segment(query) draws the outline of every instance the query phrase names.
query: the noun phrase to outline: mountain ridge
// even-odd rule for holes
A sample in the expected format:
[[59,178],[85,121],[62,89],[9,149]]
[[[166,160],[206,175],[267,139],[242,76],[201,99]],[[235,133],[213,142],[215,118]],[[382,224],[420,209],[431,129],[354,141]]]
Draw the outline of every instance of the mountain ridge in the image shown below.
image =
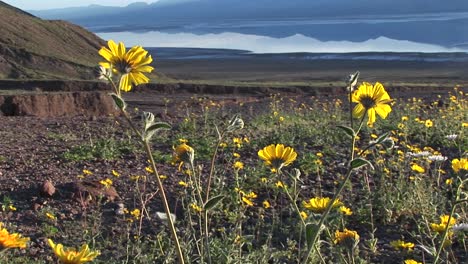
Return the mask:
[[41,19],[31,14],[0,1],[0,44],[0,78],[5,79],[87,79],[93,78],[93,69],[99,60],[98,49],[106,43],[94,34],[78,26],[66,21],[57,20],[51,21]]

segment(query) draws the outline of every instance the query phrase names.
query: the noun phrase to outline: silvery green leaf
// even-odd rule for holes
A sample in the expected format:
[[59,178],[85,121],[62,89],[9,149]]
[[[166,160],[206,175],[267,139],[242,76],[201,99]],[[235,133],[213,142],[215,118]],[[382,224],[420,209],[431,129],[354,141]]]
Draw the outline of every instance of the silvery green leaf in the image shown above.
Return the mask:
[[355,159],[351,161],[350,165],[352,169],[356,169],[367,165],[371,167],[371,169],[375,169],[374,168],[372,164],[372,163],[365,159],[361,158],[355,158]]
[[424,251],[430,255],[433,256],[435,256],[436,252],[437,251],[433,248],[430,248],[426,246],[422,245],[417,245],[417,247],[419,247]]
[[127,105],[126,105],[125,101],[121,97],[114,93],[112,93],[110,94],[118,108],[122,110],[125,110]]
[[380,143],[384,148],[389,149],[393,148],[395,146],[395,142],[390,138],[388,138]]
[[356,85],[357,84],[360,73],[361,72],[357,71],[353,74],[350,74],[347,81],[347,86],[349,90],[349,91],[353,91],[353,90]]
[[143,112],[143,119],[145,130],[146,131],[148,127],[152,125],[154,122],[154,118],[155,120],[154,114],[150,112]]
[[318,224],[307,223],[309,224],[306,224],[306,236],[307,246],[309,250],[311,249],[314,243],[313,238],[317,235],[322,231],[322,228],[320,228],[316,225]]
[[144,141],[149,141],[155,133],[161,130],[167,130],[171,129],[171,127],[168,123],[162,122],[155,122],[147,127],[146,128],[144,134]]
[[146,127],[146,132],[149,132],[161,130],[167,130],[171,129],[171,125],[165,122],[155,122],[152,124],[147,128]]
[[375,142],[379,144],[388,139],[390,133],[389,132],[385,132],[387,133],[384,133],[378,137],[375,141]]
[[[167,219],[167,214],[164,212],[156,212],[156,216],[162,221],[163,221],[163,223],[167,224],[168,218]],[[176,215],[171,213],[170,215],[172,222],[175,222],[176,220]]]
[[221,195],[220,195],[212,198],[207,201],[204,206],[204,209],[208,211],[209,210],[216,206],[220,201],[224,199],[225,196]]
[[244,126],[244,121],[241,119],[239,114],[237,114],[233,116],[229,122],[227,129],[228,132],[232,132],[236,130],[242,129]]
[[350,127],[341,125],[338,125],[337,127],[343,130],[348,136],[352,138],[356,136],[356,134],[354,130]]

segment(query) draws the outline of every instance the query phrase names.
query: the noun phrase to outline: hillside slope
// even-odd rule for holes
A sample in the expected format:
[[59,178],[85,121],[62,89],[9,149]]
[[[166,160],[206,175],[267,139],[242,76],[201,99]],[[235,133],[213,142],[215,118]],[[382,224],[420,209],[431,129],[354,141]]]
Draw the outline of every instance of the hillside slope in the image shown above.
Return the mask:
[[93,75],[93,68],[99,60],[98,49],[106,43],[94,34],[76,25],[63,21],[53,21],[43,20],[0,1],[0,79],[90,79]]

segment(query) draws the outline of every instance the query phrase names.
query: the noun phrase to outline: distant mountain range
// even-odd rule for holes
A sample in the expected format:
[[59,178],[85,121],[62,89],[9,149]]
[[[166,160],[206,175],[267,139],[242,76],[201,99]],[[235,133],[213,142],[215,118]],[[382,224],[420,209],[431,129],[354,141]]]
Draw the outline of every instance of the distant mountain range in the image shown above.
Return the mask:
[[93,77],[93,69],[99,61],[98,49],[105,45],[104,41],[92,33],[79,26],[63,21],[51,21],[43,20],[28,13],[0,1],[0,79],[19,79],[23,78],[32,79],[89,79]]
[[125,7],[113,7],[94,5],[82,7],[38,11],[30,10],[31,13],[42,18],[67,20],[85,27],[95,32],[118,32],[127,31],[138,32],[157,31],[169,33],[193,33],[198,35],[228,32],[283,38],[298,34],[321,41],[344,41],[361,42],[382,37],[392,39],[440,45],[448,48],[465,46],[468,41],[468,0],[301,0],[161,0],[151,4],[137,2]]
[[128,25],[132,24],[145,25],[161,22],[196,19],[200,21],[234,19],[273,19],[296,18],[309,18],[358,17],[363,15],[386,16],[409,14],[439,13],[448,12],[468,12],[468,1],[463,0],[350,0],[161,0],[152,4],[147,4],[143,2],[137,2],[126,7],[110,7],[95,5],[84,7],[69,8],[37,11],[31,10],[31,13],[40,17],[50,19],[66,19],[86,26],[107,25],[118,23]]

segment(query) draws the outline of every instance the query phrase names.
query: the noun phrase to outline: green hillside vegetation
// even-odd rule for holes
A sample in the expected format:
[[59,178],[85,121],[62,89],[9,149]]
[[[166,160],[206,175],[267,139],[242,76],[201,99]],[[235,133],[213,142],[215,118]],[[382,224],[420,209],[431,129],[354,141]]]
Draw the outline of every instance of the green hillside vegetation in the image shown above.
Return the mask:
[[99,48],[105,44],[103,40],[92,33],[80,27],[64,21],[55,21],[43,20],[0,1],[0,54],[0,79],[65,79],[69,78],[76,79],[88,79],[92,77],[92,69],[98,61],[96,54]]

